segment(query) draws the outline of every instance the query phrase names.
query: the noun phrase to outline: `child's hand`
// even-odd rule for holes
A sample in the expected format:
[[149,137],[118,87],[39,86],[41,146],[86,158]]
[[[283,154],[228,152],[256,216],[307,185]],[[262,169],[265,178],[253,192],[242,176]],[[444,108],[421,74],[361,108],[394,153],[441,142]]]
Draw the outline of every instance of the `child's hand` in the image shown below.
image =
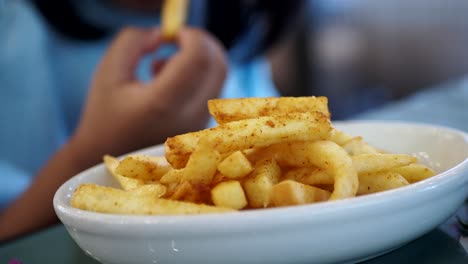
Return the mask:
[[157,77],[145,84],[136,79],[135,72],[139,60],[147,53],[156,49],[162,42],[161,36],[158,30],[150,30],[130,28],[121,32],[108,50],[96,72],[80,123],[70,142],[74,147],[79,159],[100,159],[103,154],[107,153],[115,155],[121,154],[144,147],[164,142],[165,138],[181,133],[201,129],[208,122],[207,100],[218,95],[223,85],[227,69],[223,48],[215,39],[205,32],[195,29],[184,29],[180,31],[177,40],[179,51],[171,57],[157,73]]

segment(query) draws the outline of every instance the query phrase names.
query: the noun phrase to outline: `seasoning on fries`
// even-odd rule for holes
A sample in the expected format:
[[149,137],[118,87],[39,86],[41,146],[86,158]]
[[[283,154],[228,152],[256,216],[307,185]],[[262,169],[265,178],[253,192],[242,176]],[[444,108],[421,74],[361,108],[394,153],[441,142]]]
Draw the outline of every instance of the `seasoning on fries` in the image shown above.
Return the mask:
[[129,155],[121,160],[105,155],[104,161],[110,173],[120,185],[120,189],[88,184],[79,185],[70,202],[76,208],[104,213],[123,214],[161,215],[217,213],[248,209],[289,206],[345,199],[401,187],[426,179],[436,174],[433,170],[421,164],[412,155],[387,153],[366,143],[362,137],[347,134],[332,127],[326,97],[282,97],[274,98],[216,99],[208,101],[209,112],[219,124],[213,128],[179,135],[165,140],[165,157],[153,157],[141,155]]

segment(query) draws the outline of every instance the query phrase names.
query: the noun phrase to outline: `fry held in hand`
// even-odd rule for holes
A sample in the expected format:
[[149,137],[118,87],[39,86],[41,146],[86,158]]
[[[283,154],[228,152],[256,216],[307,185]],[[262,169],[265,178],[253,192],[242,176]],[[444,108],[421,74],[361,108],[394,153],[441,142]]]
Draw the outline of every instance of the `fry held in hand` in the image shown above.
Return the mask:
[[122,189],[118,189],[88,184],[81,185],[75,190],[71,202],[73,207],[102,213],[159,215],[219,213],[239,210],[298,205],[349,198],[398,188],[436,175],[433,170],[421,164],[411,155],[385,153],[364,141],[362,137],[348,134],[332,127],[326,98],[322,97],[276,98],[215,99],[208,102],[209,111],[218,122],[217,127],[175,136],[167,139],[165,143],[165,157],[153,157],[141,155],[129,155],[120,161],[110,156],[105,156],[104,161],[109,171],[119,183]]
[[161,24],[163,37],[167,39],[174,39],[178,32],[184,25],[186,20],[188,7],[189,5],[189,0],[164,0],[162,11],[162,15],[161,18],[162,22]]

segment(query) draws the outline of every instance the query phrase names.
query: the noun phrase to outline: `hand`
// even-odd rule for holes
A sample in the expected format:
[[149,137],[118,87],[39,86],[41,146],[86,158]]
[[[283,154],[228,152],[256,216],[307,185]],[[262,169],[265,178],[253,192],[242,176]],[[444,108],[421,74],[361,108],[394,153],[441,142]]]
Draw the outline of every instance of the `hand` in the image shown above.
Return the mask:
[[207,100],[218,96],[223,85],[227,69],[224,53],[220,44],[207,33],[197,29],[186,28],[179,33],[176,42],[180,50],[161,66],[159,62],[154,63],[157,69],[157,77],[147,83],[139,82],[134,74],[139,61],[145,54],[158,48],[163,42],[159,30],[151,30],[131,28],[121,31],[105,55],[95,74],[81,120],[71,142],[80,159],[100,159],[103,154],[118,155],[144,147],[164,142],[167,137],[186,132],[201,129],[208,123]]

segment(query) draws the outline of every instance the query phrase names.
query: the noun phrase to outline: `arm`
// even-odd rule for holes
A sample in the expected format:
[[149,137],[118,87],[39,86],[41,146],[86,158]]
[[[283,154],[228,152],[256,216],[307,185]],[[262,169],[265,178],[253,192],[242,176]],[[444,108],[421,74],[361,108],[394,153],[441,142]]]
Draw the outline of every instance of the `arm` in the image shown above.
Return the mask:
[[30,232],[57,222],[52,203],[54,193],[61,184],[77,173],[99,162],[104,154],[118,155],[144,147],[161,143],[169,136],[202,128],[206,125],[208,118],[206,101],[217,96],[223,84],[226,73],[226,65],[223,51],[218,42],[202,31],[193,29],[185,29],[181,31],[176,40],[180,50],[161,67],[158,62],[157,78],[147,83],[140,83],[134,75],[138,62],[143,55],[156,49],[162,42],[159,31],[130,28],[123,31],[112,44],[97,69],[79,125],[71,138],[47,163],[38,174],[29,189],[0,215],[0,241],[25,233]]

